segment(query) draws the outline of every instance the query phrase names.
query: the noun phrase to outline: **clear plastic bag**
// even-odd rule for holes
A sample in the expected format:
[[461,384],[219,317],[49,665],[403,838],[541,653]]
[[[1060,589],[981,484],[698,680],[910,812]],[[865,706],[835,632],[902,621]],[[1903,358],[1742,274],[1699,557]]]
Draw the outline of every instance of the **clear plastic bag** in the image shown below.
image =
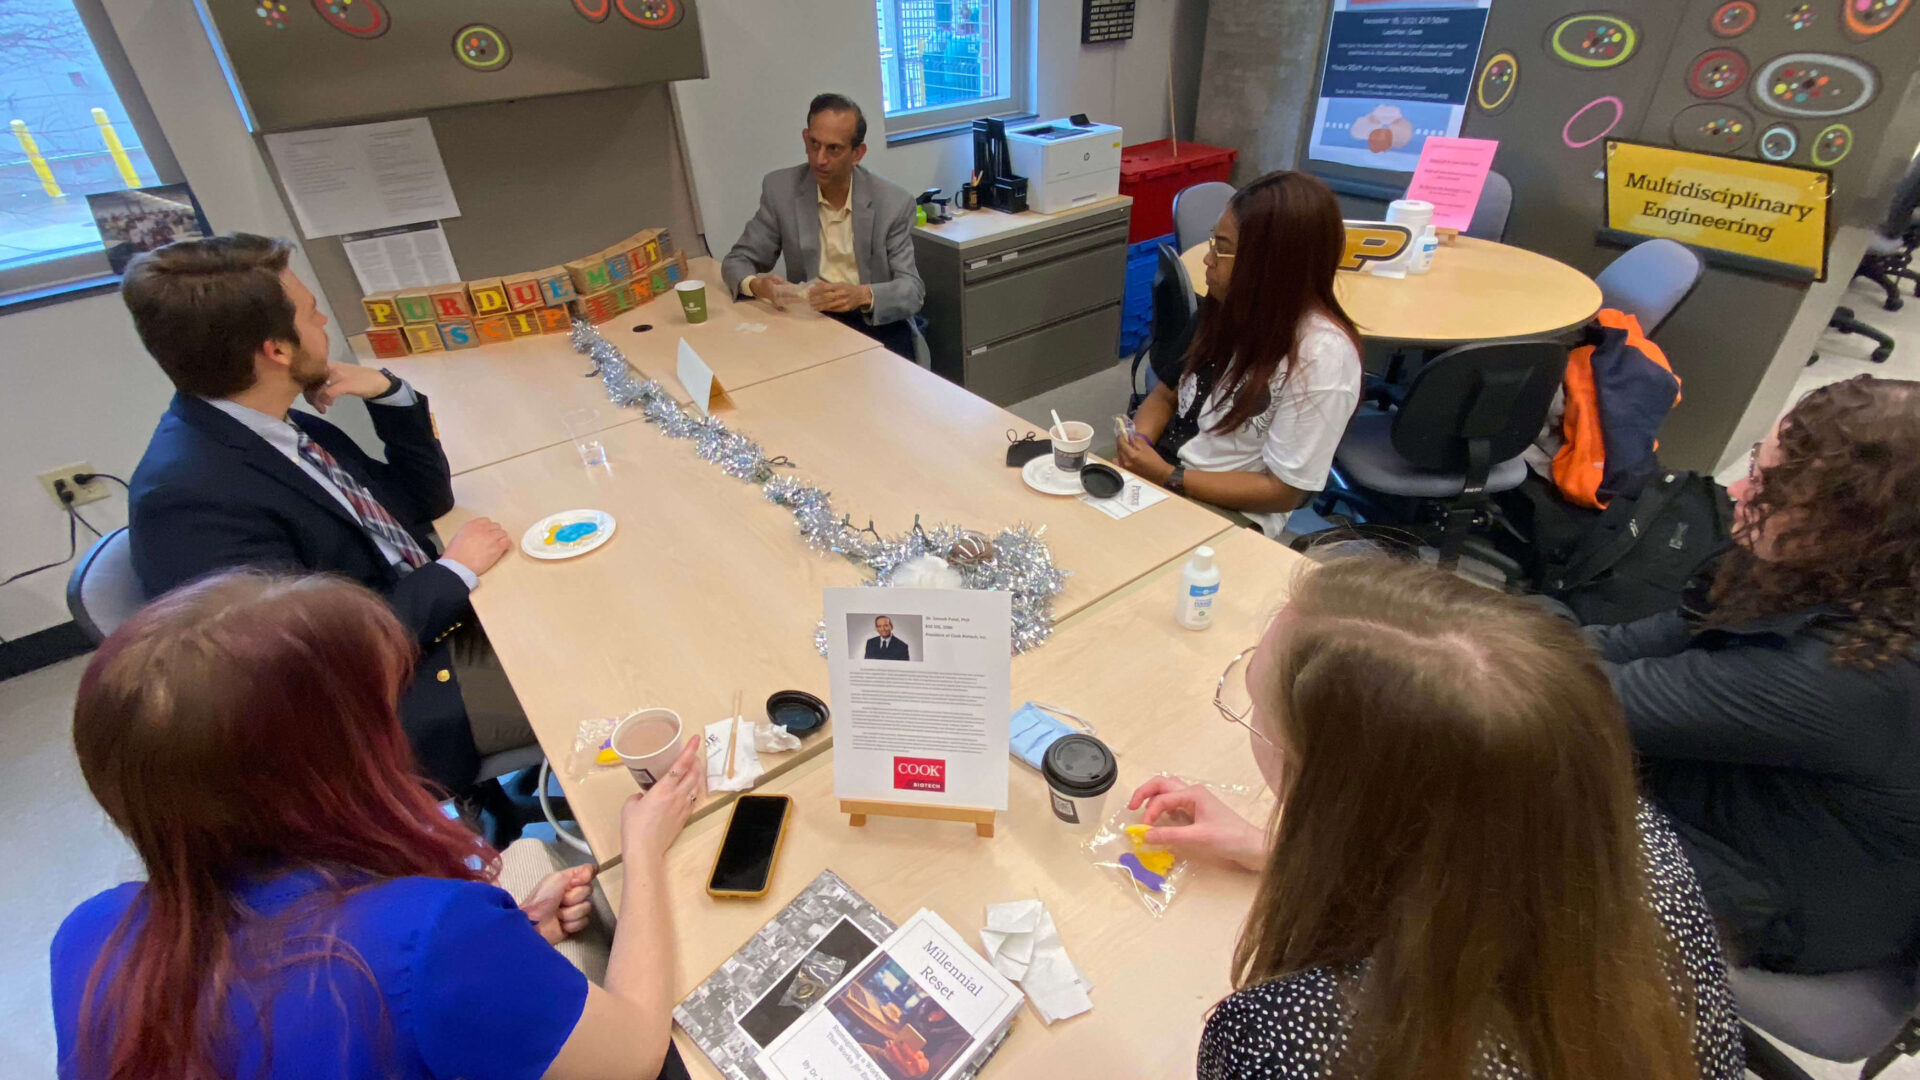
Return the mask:
[[[580,722],[566,766],[566,778],[572,782],[578,783],[593,773],[607,767],[617,767],[622,763],[610,753],[611,736],[619,721],[616,717],[586,719]],[[609,760],[602,760],[603,750]]]
[[[1143,842],[1148,827],[1142,822],[1142,811],[1122,809],[1111,814],[1096,833],[1084,843],[1095,867],[1108,871],[1114,880],[1130,890],[1154,917],[1159,918],[1173,901],[1189,871],[1189,861],[1167,850]],[[1243,814],[1261,791],[1244,785],[1215,783],[1162,773],[1186,786],[1202,785],[1221,797]],[[1155,823],[1177,824],[1186,822],[1184,811],[1174,810]]]
[[816,951],[809,954],[797,965],[793,978],[779,1000],[778,1006],[805,1009],[823,999],[844,973],[847,963],[845,959]]
[[1164,849],[1145,844],[1140,837],[1147,827],[1140,823],[1141,812],[1123,809],[1111,814],[1097,833],[1085,843],[1096,867],[1106,870],[1120,883],[1132,891],[1152,916],[1159,918],[1172,902],[1188,872],[1188,861]]

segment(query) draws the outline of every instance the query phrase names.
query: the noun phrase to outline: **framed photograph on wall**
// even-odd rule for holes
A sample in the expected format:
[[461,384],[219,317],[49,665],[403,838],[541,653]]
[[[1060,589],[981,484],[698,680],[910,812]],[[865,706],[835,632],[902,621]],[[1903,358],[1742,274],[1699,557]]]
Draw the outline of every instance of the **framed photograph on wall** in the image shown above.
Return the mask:
[[214,234],[187,183],[174,184],[87,195],[87,199],[114,274],[123,274],[132,256],[181,240],[207,237]]

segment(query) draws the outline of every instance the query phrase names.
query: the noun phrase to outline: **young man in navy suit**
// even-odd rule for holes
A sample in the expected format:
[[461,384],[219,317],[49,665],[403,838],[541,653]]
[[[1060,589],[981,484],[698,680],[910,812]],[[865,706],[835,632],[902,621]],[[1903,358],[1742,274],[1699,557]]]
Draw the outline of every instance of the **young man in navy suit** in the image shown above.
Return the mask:
[[909,648],[905,642],[893,636],[894,627],[890,617],[880,616],[875,619],[876,636],[868,639],[865,646],[864,660],[910,661]]
[[[244,566],[326,572],[354,580],[382,594],[420,647],[414,679],[400,702],[401,718],[423,773],[453,792],[473,786],[481,755],[532,743],[532,734],[471,613],[467,596],[512,545],[501,526],[484,518],[467,522],[436,556],[432,522],[454,506],[450,475],[424,396],[387,371],[328,361],[327,320],[306,285],[287,267],[292,248],[285,241],[237,234],[175,243],[134,259],[123,276],[122,293],[142,341],[178,389],[131,480],[130,545],[134,570],[149,597],[218,570]],[[290,408],[302,396],[319,413],[348,395],[365,399],[387,461],[376,460],[325,419]],[[462,678],[486,690],[462,696]]]

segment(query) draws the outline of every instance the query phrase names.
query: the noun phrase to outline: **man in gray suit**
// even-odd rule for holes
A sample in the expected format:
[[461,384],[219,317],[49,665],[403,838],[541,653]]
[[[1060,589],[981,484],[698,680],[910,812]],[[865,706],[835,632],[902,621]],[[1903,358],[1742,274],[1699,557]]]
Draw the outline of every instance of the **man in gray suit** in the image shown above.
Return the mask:
[[925,289],[916,269],[911,236],[916,207],[906,191],[859,166],[865,154],[866,121],[858,105],[842,95],[826,93],[812,99],[803,136],[808,164],[774,171],[764,177],[760,207],[722,263],[722,275],[730,293],[783,303],[777,289],[790,283],[770,270],[783,255],[787,276],[802,281],[819,279],[806,296],[811,306],[880,342],[895,353],[913,359],[914,350],[909,320],[921,308]]

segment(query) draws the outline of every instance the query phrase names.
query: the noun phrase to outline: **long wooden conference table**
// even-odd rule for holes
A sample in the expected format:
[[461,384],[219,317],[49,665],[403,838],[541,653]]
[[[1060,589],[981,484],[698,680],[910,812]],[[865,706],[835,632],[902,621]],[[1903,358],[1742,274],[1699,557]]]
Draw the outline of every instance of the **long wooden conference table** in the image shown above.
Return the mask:
[[[691,728],[724,718],[737,692],[754,720],[770,692],[799,688],[827,698],[827,666],[813,644],[824,588],[862,584],[861,567],[806,548],[788,511],[767,501],[756,484],[733,480],[630,410],[615,409],[563,335],[389,364],[428,395],[454,468],[457,507],[437,524],[444,538],[473,516],[492,516],[515,538],[547,513],[582,507],[608,511],[619,525],[605,546],[577,559],[543,563],[515,550],[483,578],[472,600],[599,863],[618,860],[620,806],[636,788],[623,768],[568,774],[579,722],[655,705],[675,709]],[[1159,770],[1240,787],[1231,797],[1258,812],[1260,782],[1242,730],[1221,720],[1210,704],[1219,671],[1258,636],[1304,561],[1284,547],[1177,496],[1117,521],[1076,499],[1034,493],[1004,463],[1005,431],[1031,425],[829,320],[730,301],[709,289],[710,324],[690,328],[669,296],[600,328],[637,369],[685,397],[671,378],[679,338],[695,344],[735,401],[726,422],[794,462],[793,475],[831,491],[837,509],[889,536],[922,524],[956,524],[991,534],[1012,525],[1042,526],[1056,565],[1068,572],[1051,641],[1013,661],[1013,695],[1083,716],[1118,754],[1122,774],[1108,807]],[[822,869],[832,868],[896,922],[929,905],[972,938],[988,903],[1039,895],[1050,904],[1072,956],[1096,983],[1093,1013],[1046,1028],[1029,1010],[991,1067],[1026,1076],[1037,1065],[1063,1075],[1157,1076],[1189,1069],[1204,1009],[1227,991],[1227,956],[1254,883],[1249,876],[1202,867],[1163,919],[1155,919],[1051,819],[1039,775],[1014,761],[1010,807],[993,839],[954,823],[879,819],[856,831],[835,810],[829,728],[789,755],[767,755],[759,789],[793,795],[795,814],[771,891],[763,901],[714,901],[703,888],[730,796],[712,795],[672,853],[679,990],[690,991]],[[1191,548],[1213,543],[1225,579],[1214,629],[1188,632],[1173,620],[1180,566]],[[601,410],[607,465],[585,467],[557,417],[582,406]],[[681,1046],[696,1075],[718,1075],[691,1044]]]

